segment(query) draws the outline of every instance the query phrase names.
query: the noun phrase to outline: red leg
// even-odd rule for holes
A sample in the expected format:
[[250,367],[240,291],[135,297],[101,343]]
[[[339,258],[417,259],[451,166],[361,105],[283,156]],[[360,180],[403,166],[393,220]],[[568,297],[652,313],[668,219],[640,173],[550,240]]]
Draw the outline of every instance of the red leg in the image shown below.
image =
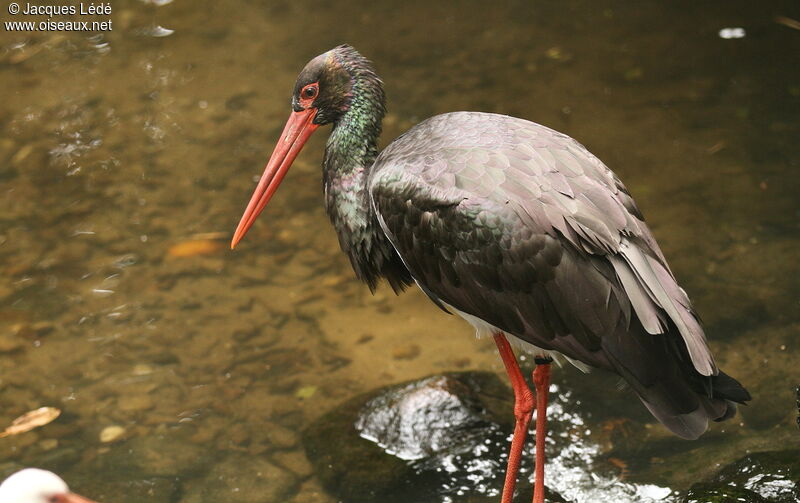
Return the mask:
[[511,503],[520,465],[522,451],[533,409],[534,397],[524,378],[512,349],[503,333],[499,333],[494,336],[496,344],[512,385],[515,401],[514,407],[515,425],[507,466],[506,475],[501,499],[501,503]]
[[536,396],[536,420],[535,443],[535,481],[533,503],[544,503],[544,478],[545,456],[546,424],[546,416],[550,379],[550,365],[551,359],[536,358],[537,365],[533,373],[533,378]]

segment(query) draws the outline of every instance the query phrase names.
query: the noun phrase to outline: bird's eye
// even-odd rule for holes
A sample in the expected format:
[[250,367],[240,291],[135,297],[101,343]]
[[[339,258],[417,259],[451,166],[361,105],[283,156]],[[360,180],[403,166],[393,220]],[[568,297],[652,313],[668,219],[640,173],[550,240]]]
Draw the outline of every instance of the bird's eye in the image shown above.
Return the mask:
[[313,86],[306,86],[302,91],[302,96],[307,99],[314,98],[317,94],[317,87]]

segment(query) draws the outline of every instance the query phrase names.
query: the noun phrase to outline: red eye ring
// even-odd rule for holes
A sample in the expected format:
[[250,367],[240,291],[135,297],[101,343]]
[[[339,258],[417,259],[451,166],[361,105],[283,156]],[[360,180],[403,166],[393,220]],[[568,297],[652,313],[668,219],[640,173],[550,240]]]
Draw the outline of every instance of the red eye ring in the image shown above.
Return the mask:
[[300,91],[298,95],[299,100],[300,104],[304,107],[308,107],[312,104],[314,99],[318,96],[319,92],[319,85],[316,81],[303,87]]

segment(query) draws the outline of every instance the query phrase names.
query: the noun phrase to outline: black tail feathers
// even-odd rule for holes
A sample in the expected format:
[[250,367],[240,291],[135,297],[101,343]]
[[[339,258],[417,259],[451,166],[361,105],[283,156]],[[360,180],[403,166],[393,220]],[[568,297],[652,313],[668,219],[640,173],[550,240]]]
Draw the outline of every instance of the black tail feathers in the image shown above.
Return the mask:
[[719,374],[711,377],[711,390],[713,399],[724,399],[727,406],[725,412],[721,415],[712,419],[717,422],[724,421],[731,418],[736,414],[737,408],[736,404],[746,405],[746,402],[751,400],[751,396],[747,390],[735,379],[719,370]]
[[713,398],[720,398],[732,401],[740,404],[744,404],[751,399],[751,395],[737,380],[720,370],[717,376],[711,376],[711,389]]

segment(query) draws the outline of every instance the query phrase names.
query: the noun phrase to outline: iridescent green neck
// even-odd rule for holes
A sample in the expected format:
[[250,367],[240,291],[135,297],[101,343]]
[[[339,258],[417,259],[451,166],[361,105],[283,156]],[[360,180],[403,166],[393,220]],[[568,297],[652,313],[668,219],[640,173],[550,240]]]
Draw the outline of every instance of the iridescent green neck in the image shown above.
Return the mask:
[[[341,248],[349,257],[357,276],[374,289],[379,277],[387,275],[386,267],[403,271],[392,247],[379,225],[372,209],[366,181],[377,154],[377,141],[381,131],[381,122],[385,112],[385,100],[381,82],[371,70],[365,74],[353,73],[352,99],[347,110],[335,124],[326,146],[323,170],[326,209],[336,230]],[[403,272],[395,272],[388,276],[394,288],[399,289],[408,281]]]
[[332,193],[340,197],[328,198],[328,211],[338,209],[329,205],[360,203],[366,205],[369,201],[352,200],[351,195],[365,196],[366,182],[368,171],[377,156],[377,141],[381,131],[381,123],[385,113],[385,97],[380,79],[369,66],[363,67],[356,65],[349,69],[346,62],[342,65],[346,67],[352,78],[351,99],[347,111],[334,123],[333,130],[327,142],[324,161],[324,177],[326,193]]
[[333,130],[327,142],[325,160],[325,169],[344,175],[362,170],[371,166],[377,154],[377,141],[381,131],[381,123],[385,113],[385,98],[381,81],[370,68],[357,68],[351,70],[352,79],[352,99],[346,112],[334,123]]

